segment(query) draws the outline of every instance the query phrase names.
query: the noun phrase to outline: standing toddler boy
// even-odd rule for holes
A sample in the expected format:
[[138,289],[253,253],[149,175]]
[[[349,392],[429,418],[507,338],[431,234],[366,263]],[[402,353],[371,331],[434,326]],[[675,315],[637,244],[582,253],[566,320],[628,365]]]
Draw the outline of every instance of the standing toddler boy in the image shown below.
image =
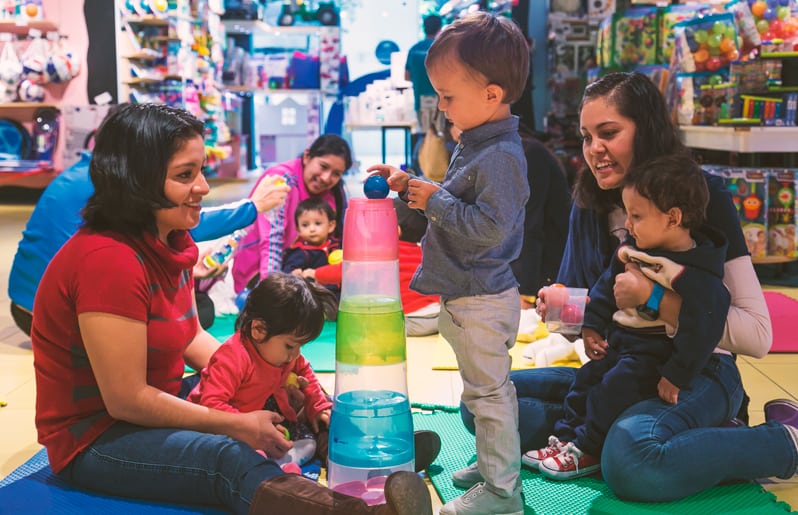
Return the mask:
[[518,118],[511,115],[510,106],[522,94],[529,66],[528,51],[522,31],[509,19],[478,12],[455,21],[438,34],[425,59],[429,78],[439,98],[439,108],[456,127],[463,131],[442,184],[411,178],[407,173],[382,163],[368,169],[387,178],[389,186],[412,208],[423,211],[430,223],[422,241],[423,257],[410,286],[420,293],[441,295],[439,330],[455,351],[464,387],[461,399],[475,416],[477,457],[476,465],[454,473],[454,484],[473,486],[468,492],[444,505],[440,515],[465,514],[523,514],[520,474],[520,448],[516,392],[509,378],[511,359],[508,351],[516,341],[520,312],[519,286],[509,264],[519,255],[523,239],[524,212],[529,193],[526,162],[518,132]]

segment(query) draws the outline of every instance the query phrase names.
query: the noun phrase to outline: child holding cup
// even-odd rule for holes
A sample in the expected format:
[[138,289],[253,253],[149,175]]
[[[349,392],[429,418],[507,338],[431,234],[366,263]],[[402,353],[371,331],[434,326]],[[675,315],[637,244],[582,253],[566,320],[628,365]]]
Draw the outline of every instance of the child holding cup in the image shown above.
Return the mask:
[[[522,462],[553,479],[566,480],[594,473],[600,469],[600,455],[606,434],[614,420],[627,408],[642,400],[658,395],[666,403],[677,404],[680,389],[688,388],[707,363],[724,329],[730,296],[722,281],[727,242],[720,232],[704,224],[708,190],[700,168],[687,154],[675,154],[657,158],[630,169],[624,177],[622,196],[627,215],[626,222],[630,237],[618,247],[608,268],[590,291],[591,302],[585,308],[582,333],[586,346],[590,339],[601,343],[605,353],[594,351],[590,361],[579,370],[564,403],[565,416],[556,423],[547,447],[525,453]],[[613,289],[616,275],[636,266],[655,283],[648,303],[633,309],[619,310],[615,304]],[[671,327],[659,319],[659,302],[666,288],[681,294],[682,304],[677,327]],[[562,306],[560,320],[568,301],[566,288],[551,286],[546,291],[547,308]]]

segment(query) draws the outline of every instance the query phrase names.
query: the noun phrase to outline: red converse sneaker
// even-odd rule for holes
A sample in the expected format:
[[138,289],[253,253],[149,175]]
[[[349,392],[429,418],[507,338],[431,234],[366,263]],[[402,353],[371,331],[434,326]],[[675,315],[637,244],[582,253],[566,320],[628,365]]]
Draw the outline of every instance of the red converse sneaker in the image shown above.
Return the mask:
[[522,457],[522,463],[533,469],[538,469],[541,462],[548,458],[552,458],[563,452],[568,442],[562,442],[555,436],[549,436],[547,447],[536,450],[527,451]]
[[594,456],[584,453],[571,443],[568,443],[563,452],[556,456],[544,460],[540,463],[539,468],[540,472],[547,477],[558,480],[568,480],[577,478],[595,473],[600,470],[600,460]]

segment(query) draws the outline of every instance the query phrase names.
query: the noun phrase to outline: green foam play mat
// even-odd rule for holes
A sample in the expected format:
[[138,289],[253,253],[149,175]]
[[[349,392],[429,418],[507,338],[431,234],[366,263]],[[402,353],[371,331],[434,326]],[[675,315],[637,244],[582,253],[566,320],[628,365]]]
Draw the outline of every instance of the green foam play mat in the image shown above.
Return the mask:
[[[660,503],[623,502],[614,495],[600,477],[585,477],[574,481],[558,482],[546,479],[537,472],[522,468],[523,493],[525,502],[524,514],[555,515],[603,514],[644,515],[665,514],[694,515],[719,514],[752,515],[786,514],[791,512],[789,504],[779,501],[759,484],[746,483],[717,486],[679,501]],[[428,410],[414,413],[414,428],[433,430],[441,436],[442,448],[438,457],[427,471],[433,485],[444,503],[462,494],[465,490],[454,487],[451,481],[451,474],[475,460],[475,440],[462,424],[459,413],[456,408],[438,406],[419,406]]]
[[[335,355],[336,323],[332,321],[326,321],[320,335],[314,340],[302,346],[301,352],[305,358],[309,361],[315,372],[335,372]],[[237,315],[222,315],[216,317],[213,324],[208,330],[208,332],[222,342],[226,341],[234,332],[234,327]]]

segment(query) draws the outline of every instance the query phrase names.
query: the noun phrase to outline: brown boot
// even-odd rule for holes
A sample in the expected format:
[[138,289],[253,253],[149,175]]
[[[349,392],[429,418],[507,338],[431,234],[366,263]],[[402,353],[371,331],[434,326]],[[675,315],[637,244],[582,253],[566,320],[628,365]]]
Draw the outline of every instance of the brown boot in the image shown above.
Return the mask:
[[363,500],[333,491],[300,475],[290,474],[281,475],[262,482],[258,488],[250,506],[249,515],[280,515],[293,513],[307,515],[432,515],[431,502],[427,486],[417,474],[410,472],[398,472],[391,475],[386,482],[385,489],[386,504],[368,506]]

